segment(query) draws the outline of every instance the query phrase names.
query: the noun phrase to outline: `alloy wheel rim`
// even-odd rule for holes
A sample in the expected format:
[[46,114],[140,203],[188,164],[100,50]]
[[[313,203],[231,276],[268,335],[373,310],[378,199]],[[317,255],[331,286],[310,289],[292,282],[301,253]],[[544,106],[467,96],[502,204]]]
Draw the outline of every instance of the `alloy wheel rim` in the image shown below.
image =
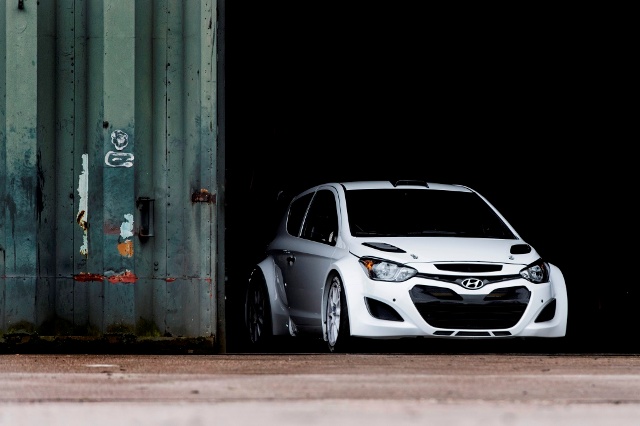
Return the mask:
[[329,291],[327,303],[327,336],[329,345],[333,347],[337,341],[340,323],[340,288],[339,283],[333,282]]

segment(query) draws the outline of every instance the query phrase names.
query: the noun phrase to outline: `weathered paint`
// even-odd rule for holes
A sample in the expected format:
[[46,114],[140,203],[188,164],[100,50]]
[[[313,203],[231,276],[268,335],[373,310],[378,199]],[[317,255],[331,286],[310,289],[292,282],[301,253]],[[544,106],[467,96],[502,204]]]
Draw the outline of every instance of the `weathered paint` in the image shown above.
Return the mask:
[[[222,245],[224,225],[218,219],[223,203],[219,166],[224,150],[218,146],[217,103],[217,12],[220,5],[214,0],[61,0],[26,3],[23,12],[8,1],[0,0],[0,100],[0,130],[5,136],[0,140],[0,192],[5,202],[0,219],[0,334],[19,324],[32,324],[31,329],[40,330],[47,323],[64,320],[71,330],[90,330],[96,334],[135,330],[140,322],[164,336],[217,338],[225,319],[217,317],[225,303],[222,294],[224,274],[216,250]],[[152,236],[141,238],[136,227],[141,223],[136,199],[153,198],[155,230]]]
[[83,242],[79,252],[84,256],[88,256],[88,236],[87,232],[88,224],[88,199],[89,185],[88,181],[89,175],[88,160],[88,156],[86,153],[82,155],[82,170],[79,177],[78,187],[77,190],[79,198],[78,207],[78,212],[76,221],[83,231]]
[[73,277],[75,281],[84,282],[88,282],[93,281],[102,282],[106,278],[102,275],[98,274],[94,274],[81,272],[82,273],[77,274]]
[[117,248],[121,256],[132,257],[133,257],[134,249],[134,245],[132,240],[127,240],[123,242],[118,244]]
[[118,274],[114,274],[107,276],[107,280],[111,283],[135,283],[138,279],[136,275],[130,271],[128,270],[127,270],[122,273]]
[[124,215],[125,221],[121,224],[120,229],[120,237],[125,240],[133,236],[133,214],[128,213]]
[[195,203],[215,203],[216,199],[215,194],[211,194],[208,190],[203,188],[197,191],[196,191],[192,194],[191,201]]

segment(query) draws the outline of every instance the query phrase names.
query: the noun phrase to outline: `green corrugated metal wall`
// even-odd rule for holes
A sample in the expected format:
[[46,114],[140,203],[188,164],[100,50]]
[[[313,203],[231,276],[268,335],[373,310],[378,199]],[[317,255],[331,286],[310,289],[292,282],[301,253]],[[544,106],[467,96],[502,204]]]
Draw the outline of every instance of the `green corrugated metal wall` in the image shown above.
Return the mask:
[[0,335],[77,336],[133,335],[139,338],[204,338],[222,347],[224,307],[220,300],[224,291],[219,259],[223,199],[218,116],[218,0],[0,0],[0,174],[0,198],[4,203],[0,220]]

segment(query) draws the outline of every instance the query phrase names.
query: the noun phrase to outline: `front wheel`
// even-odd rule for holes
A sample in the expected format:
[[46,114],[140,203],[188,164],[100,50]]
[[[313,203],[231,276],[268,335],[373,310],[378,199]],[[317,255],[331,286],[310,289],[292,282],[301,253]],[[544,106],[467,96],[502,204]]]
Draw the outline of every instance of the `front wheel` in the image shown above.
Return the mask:
[[327,298],[325,314],[326,336],[329,352],[344,352],[348,350],[351,341],[348,308],[344,291],[341,279],[337,275],[331,278]]

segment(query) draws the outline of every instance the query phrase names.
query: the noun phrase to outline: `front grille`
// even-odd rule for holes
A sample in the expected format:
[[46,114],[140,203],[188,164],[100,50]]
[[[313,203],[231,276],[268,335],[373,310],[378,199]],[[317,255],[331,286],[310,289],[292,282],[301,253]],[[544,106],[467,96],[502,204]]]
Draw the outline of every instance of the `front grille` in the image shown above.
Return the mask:
[[[422,278],[436,281],[440,281],[460,285],[464,279],[472,277],[469,275],[444,275],[425,273],[418,273],[415,277]],[[519,274],[512,274],[508,275],[500,275],[490,276],[478,275],[474,277],[480,279],[485,283],[483,284],[486,285],[514,280],[522,278]]]
[[470,273],[489,272],[496,272],[502,270],[502,265],[498,264],[479,264],[471,263],[473,264],[459,263],[449,263],[447,264],[435,264],[435,267],[439,270],[454,272]]
[[464,294],[459,294],[451,289],[424,285],[416,285],[410,291],[410,296],[419,313],[426,322],[433,327],[439,328],[476,330],[481,329],[500,329],[513,327],[521,318],[528,304],[531,292],[524,286],[501,288],[497,289],[486,295]]

